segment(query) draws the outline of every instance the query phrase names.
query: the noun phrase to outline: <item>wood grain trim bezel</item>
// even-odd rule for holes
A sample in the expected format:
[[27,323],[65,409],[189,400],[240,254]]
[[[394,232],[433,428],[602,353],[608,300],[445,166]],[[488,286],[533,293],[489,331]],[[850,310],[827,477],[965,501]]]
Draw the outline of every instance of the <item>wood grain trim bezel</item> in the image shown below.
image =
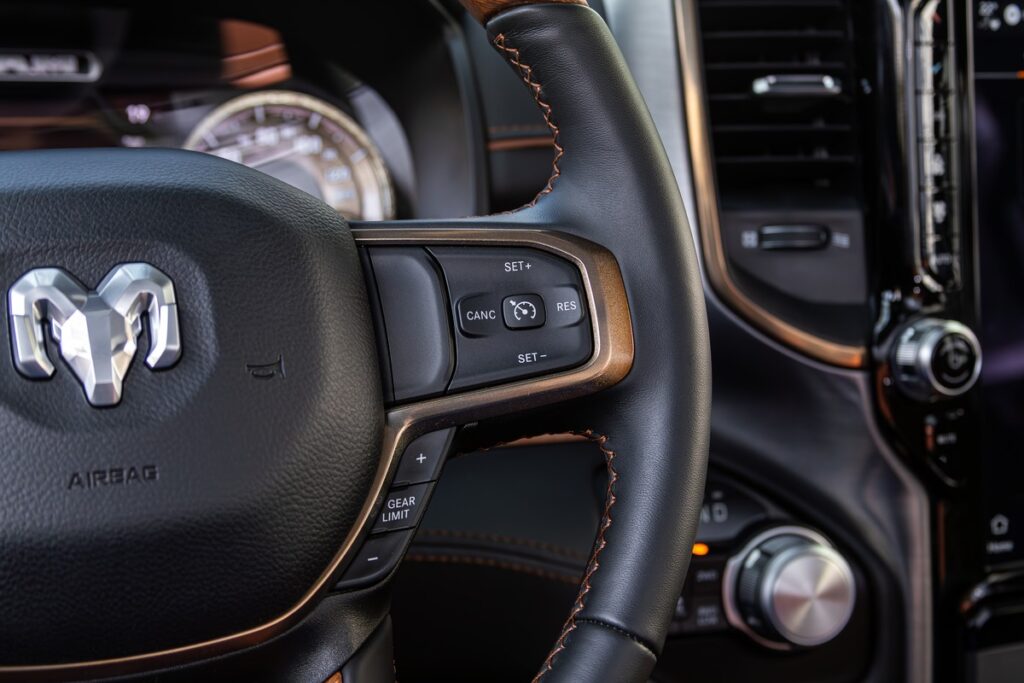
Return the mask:
[[260,644],[294,626],[337,581],[349,557],[369,531],[371,519],[387,493],[400,453],[412,440],[429,431],[547,405],[595,392],[620,382],[632,368],[634,352],[632,326],[625,289],[617,261],[607,249],[582,239],[552,231],[504,229],[450,229],[445,230],[373,228],[352,230],[359,246],[502,246],[539,249],[561,257],[577,266],[586,292],[595,347],[590,360],[580,367],[536,378],[446,396],[394,408],[386,414],[381,458],[367,500],[341,548],[311,588],[286,612],[262,625],[215,639],[169,649],[117,658],[78,662],[17,666],[0,666],[0,680],[37,681],[62,681],[113,677],[158,670],[226,654]]
[[868,358],[866,347],[842,344],[819,337],[795,326],[770,313],[752,300],[743,292],[730,275],[721,231],[717,189],[710,143],[710,130],[704,86],[696,0],[675,0],[675,14],[684,97],[684,109],[705,272],[712,287],[722,300],[765,334],[817,360],[833,365],[849,368],[866,368]]
[[492,17],[504,10],[519,6],[542,4],[567,4],[587,6],[587,0],[459,0],[467,10],[477,21],[484,23]]
[[508,138],[492,139],[487,142],[487,148],[489,152],[496,152],[520,150],[535,149],[550,149],[554,147],[554,141],[551,135],[509,137]]

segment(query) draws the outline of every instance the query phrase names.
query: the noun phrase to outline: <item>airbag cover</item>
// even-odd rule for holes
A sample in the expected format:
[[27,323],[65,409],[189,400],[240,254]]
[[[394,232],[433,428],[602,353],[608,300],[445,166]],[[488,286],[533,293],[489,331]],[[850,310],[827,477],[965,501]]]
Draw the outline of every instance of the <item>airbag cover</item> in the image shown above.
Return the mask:
[[[0,282],[3,286],[4,330],[0,337],[0,514],[0,665],[38,664],[118,657],[192,644],[259,626],[295,606],[331,563],[362,508],[379,459],[383,414],[372,326],[355,243],[344,221],[320,201],[241,165],[188,151],[100,150],[0,154]],[[50,380],[31,380],[17,373],[12,363],[6,290],[30,269],[62,267],[91,290],[117,263],[149,262],[175,283],[183,352],[175,366],[155,371],[145,366],[148,332],[143,332],[118,406],[92,408],[46,329],[47,352],[57,371]]]

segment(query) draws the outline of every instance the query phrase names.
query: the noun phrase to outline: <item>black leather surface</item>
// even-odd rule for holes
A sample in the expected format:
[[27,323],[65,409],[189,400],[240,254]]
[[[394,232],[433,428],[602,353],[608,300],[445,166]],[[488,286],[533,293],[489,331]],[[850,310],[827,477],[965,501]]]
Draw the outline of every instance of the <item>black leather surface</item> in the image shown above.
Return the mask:
[[379,683],[396,680],[396,669],[393,657],[393,647],[392,626],[390,618],[386,618],[383,622],[364,643],[355,656],[347,662],[341,671],[342,683]]
[[409,553],[452,555],[487,553],[495,557],[578,578],[582,575],[596,535],[604,505],[607,479],[604,459],[598,448],[588,442],[539,447],[505,448],[455,458],[446,464]]
[[[579,617],[627,633],[630,637],[580,636],[556,657],[544,681],[646,681],[655,656],[635,654],[638,649],[657,653],[663,644],[671,613],[684,579],[701,504],[708,445],[710,401],[710,362],[703,294],[694,247],[676,183],[652,121],[608,29],[596,12],[580,6],[544,4],[513,9],[497,15],[485,26],[492,39],[503,34],[506,58],[521,63],[520,72],[535,84],[555,126],[564,151],[551,193],[542,195],[535,205],[510,214],[448,223],[443,227],[539,227],[575,233],[607,247],[618,258],[629,298],[635,342],[635,364],[629,376],[616,387],[573,404],[480,426],[478,442],[567,429],[588,430],[607,437],[618,476],[609,529]],[[591,664],[622,650],[621,661],[603,672]],[[439,227],[438,222],[423,223],[422,228]]]
[[422,558],[414,548],[396,576],[392,611],[395,627],[395,654],[400,682],[411,683],[442,681],[449,683],[522,683],[532,679],[560,633],[565,619],[575,600],[580,573],[571,578],[552,573],[535,573],[532,566],[519,568],[523,563],[511,564],[507,558],[476,557],[477,563],[418,561]]
[[[380,640],[377,636],[385,626],[390,634],[390,625],[387,621],[389,598],[386,592],[365,590],[358,593],[330,594],[298,625],[282,635],[258,646],[226,656],[153,674],[148,674],[103,680],[138,683],[188,683],[238,681],[249,683],[323,683],[351,659],[358,656],[369,639]],[[393,667],[388,667],[387,676],[380,679],[381,683],[394,683]]]
[[493,449],[448,461],[420,529],[395,579],[392,615],[395,626],[395,652],[400,681],[430,681],[514,683],[530,680],[546,657],[576,597],[579,581],[587,562],[603,508],[606,482],[604,458],[592,444],[564,444],[542,447]]
[[568,637],[566,649],[557,656],[559,660],[551,672],[543,677],[544,681],[559,680],[583,682],[596,681],[647,681],[647,674],[640,674],[652,670],[656,662],[656,655],[644,644],[640,642],[628,632],[620,631],[604,623],[594,623],[582,621]]
[[[580,616],[632,634],[631,638],[615,634],[622,647],[611,648],[612,637],[596,626],[577,628],[582,633],[556,658],[546,681],[612,680],[644,681],[661,645],[685,575],[702,500],[710,418],[710,359],[702,287],[690,232],[674,177],[649,114],[607,27],[595,12],[578,6],[541,5],[509,10],[487,23],[489,36],[502,35],[541,88],[565,151],[553,191],[517,218],[560,224],[610,249],[618,258],[629,296],[635,341],[635,364],[630,376],[618,386],[591,399],[567,426],[606,434],[618,476],[610,525]],[[611,652],[617,651],[604,669],[594,667]]]
[[[57,265],[93,287],[115,263],[146,260],[170,275],[176,286],[183,338],[183,357],[175,367],[155,373],[143,366],[144,342],[126,379],[123,403],[101,411],[89,406],[76,379],[47,343],[58,372],[51,381],[30,381],[18,375],[9,361],[0,363],[0,587],[0,665],[112,657],[190,643],[257,626],[291,608],[328,565],[362,505],[379,456],[382,413],[376,354],[359,260],[345,223],[325,205],[260,173],[204,155],[169,151],[112,150],[0,154],[0,283],[5,288],[30,268]],[[159,467],[159,479],[150,483],[68,490],[72,472],[144,465]],[[250,376],[245,364],[270,362],[282,358],[285,377],[261,381]],[[0,338],[0,359],[11,357],[6,322]]]

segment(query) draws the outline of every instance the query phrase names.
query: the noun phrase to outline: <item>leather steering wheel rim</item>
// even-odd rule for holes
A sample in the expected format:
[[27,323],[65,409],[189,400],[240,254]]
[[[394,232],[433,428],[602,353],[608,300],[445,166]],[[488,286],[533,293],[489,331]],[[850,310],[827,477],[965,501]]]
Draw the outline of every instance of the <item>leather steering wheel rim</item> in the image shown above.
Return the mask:
[[551,421],[543,431],[556,431],[567,425],[602,449],[608,468],[608,490],[601,523],[575,604],[535,681],[646,681],[663,646],[671,616],[684,581],[699,518],[708,450],[710,407],[710,354],[702,286],[694,245],[676,182],[651,117],[605,22],[582,2],[463,2],[484,24],[493,45],[530,89],[554,137],[556,151],[549,183],[529,205],[497,220],[556,227],[606,246],[619,261],[634,323],[634,366],[620,384],[578,403],[558,407],[558,418],[532,416],[526,434]]

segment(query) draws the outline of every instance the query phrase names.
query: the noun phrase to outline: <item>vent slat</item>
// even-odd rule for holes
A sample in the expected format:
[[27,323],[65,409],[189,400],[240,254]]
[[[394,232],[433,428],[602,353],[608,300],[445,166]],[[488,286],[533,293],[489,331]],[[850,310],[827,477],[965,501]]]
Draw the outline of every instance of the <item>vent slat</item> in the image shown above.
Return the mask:
[[826,8],[836,10],[843,10],[843,0],[701,0],[700,5],[702,10],[715,9],[744,9],[757,10],[766,9],[766,5],[770,5],[770,9],[787,8]]
[[[709,102],[736,102],[759,103],[767,101],[765,97],[746,92],[719,93],[708,95]],[[828,98],[829,102],[844,104],[848,104],[853,100],[845,95],[836,95]],[[816,96],[793,96],[788,98],[791,102],[806,101],[817,101],[821,99]]]
[[813,69],[817,71],[828,72],[837,72],[845,69],[849,66],[843,62],[803,61],[765,61],[761,62],[718,62],[706,63],[705,70],[727,72],[736,71],[745,71],[767,73],[774,71],[807,70]]
[[718,134],[738,134],[757,133],[766,134],[796,132],[801,133],[834,132],[848,133],[853,130],[852,126],[843,124],[760,124],[755,123],[751,124],[721,124],[712,126],[712,132]]
[[852,155],[837,156],[822,158],[791,155],[787,156],[778,155],[766,156],[752,156],[748,155],[738,156],[731,156],[721,155],[716,162],[723,165],[732,164],[742,164],[746,165],[754,164],[856,164],[856,157]]
[[[858,82],[855,61],[852,6],[858,0],[699,0],[699,15],[712,150],[715,158],[719,191],[724,202],[752,197],[778,197],[780,201],[795,201],[811,192],[852,194],[858,192],[861,155],[857,142],[856,86]],[[841,87],[840,94],[820,93],[783,96],[773,93],[754,95],[755,80],[771,76],[831,76]]]
[[713,31],[704,34],[705,41],[728,40],[791,40],[795,39],[804,40],[812,40],[833,41],[845,39],[845,32],[838,30],[832,31],[810,30],[751,30],[729,31]]

